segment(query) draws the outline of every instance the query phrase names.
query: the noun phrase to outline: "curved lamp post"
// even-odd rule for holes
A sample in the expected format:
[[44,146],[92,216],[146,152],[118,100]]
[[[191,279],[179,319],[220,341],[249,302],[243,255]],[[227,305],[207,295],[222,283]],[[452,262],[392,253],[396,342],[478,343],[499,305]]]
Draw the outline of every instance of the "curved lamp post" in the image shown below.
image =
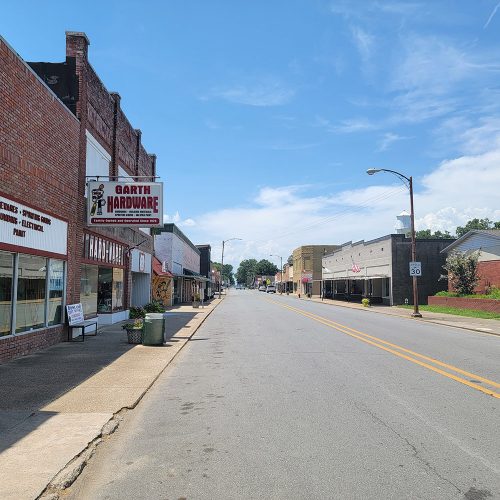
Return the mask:
[[[388,172],[393,174],[399,178],[405,185],[409,189],[411,213],[410,212],[411,222],[411,253],[412,261],[416,262],[416,245],[415,236],[414,217],[413,186],[412,177],[407,177],[399,172],[388,169],[379,169],[371,168],[366,171],[368,175],[373,175],[379,172]],[[413,294],[414,310],[411,316],[414,317],[423,317],[419,311],[418,302],[418,288],[417,277],[413,275]]]
[[282,257],[274,254],[270,254],[271,258],[273,256],[279,258],[280,260],[280,280],[281,278],[280,287],[280,293],[282,293],[283,289],[283,270]]
[[225,244],[229,241],[236,240],[240,240],[241,242],[241,238],[229,238],[231,239],[223,240],[222,242],[222,246],[221,265],[220,277],[219,292],[219,299],[221,299],[221,295],[223,280],[223,266],[224,250]]

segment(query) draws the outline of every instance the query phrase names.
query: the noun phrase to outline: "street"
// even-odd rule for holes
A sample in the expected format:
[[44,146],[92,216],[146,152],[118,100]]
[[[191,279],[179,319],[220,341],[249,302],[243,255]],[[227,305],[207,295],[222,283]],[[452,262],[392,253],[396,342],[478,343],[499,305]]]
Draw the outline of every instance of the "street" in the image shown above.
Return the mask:
[[500,497],[500,337],[366,311],[326,305],[277,294],[272,295],[250,290],[232,290],[149,391],[137,408],[128,412],[116,433],[98,447],[97,452],[68,493],[68,498],[79,499],[298,499],[313,498],[352,499],[455,499],[480,500]]

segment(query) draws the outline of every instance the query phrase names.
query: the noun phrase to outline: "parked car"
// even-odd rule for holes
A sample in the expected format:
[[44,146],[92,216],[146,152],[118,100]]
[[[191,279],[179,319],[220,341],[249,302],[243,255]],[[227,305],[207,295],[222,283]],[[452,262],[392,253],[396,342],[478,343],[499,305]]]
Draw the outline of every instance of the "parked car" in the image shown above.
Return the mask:
[[276,293],[276,287],[273,285],[268,285],[266,289],[266,293]]
[[264,291],[265,293],[266,289],[266,286],[262,285],[260,285],[258,289],[260,291]]

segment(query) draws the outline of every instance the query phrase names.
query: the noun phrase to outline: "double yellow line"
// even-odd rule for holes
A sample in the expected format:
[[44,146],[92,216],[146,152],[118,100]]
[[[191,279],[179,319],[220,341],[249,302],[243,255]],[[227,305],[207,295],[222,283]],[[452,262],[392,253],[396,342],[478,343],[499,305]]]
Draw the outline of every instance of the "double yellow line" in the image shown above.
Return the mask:
[[[495,398],[500,399],[500,393],[477,384],[480,382],[488,386],[496,389],[500,389],[500,383],[488,379],[461,369],[433,358],[421,354],[398,345],[357,330],[307,311],[293,307],[271,299],[265,299],[287,309],[288,309],[332,328],[345,334],[378,348],[444,376]],[[474,380],[470,381],[455,374],[459,374]]]

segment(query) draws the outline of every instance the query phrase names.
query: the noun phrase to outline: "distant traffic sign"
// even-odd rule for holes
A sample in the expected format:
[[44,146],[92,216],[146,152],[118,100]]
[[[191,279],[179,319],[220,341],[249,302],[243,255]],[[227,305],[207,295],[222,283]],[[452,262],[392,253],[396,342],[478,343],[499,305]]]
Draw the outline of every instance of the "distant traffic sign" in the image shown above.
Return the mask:
[[410,272],[410,276],[414,276],[418,277],[422,275],[421,262],[410,262],[409,268]]

